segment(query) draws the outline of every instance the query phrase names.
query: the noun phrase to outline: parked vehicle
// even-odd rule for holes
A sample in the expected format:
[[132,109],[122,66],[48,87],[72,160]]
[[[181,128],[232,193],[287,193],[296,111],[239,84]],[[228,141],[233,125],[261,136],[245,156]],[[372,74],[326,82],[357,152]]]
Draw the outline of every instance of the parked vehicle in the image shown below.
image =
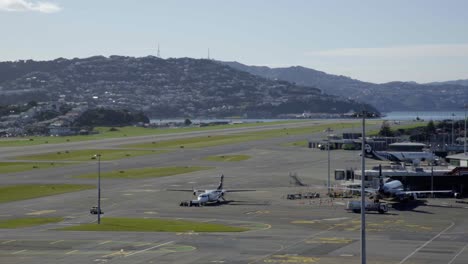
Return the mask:
[[[388,212],[388,207],[387,203],[383,202],[376,202],[366,201],[365,204],[365,210],[368,211],[376,211],[380,213],[381,214]],[[346,206],[346,210],[351,211],[355,213],[360,213],[361,211],[361,201],[353,200],[349,201]]]
[[[90,213],[93,214],[98,214],[98,208],[97,206],[93,206],[90,210]],[[100,214],[104,214],[103,210],[102,212],[102,207],[100,210]]]

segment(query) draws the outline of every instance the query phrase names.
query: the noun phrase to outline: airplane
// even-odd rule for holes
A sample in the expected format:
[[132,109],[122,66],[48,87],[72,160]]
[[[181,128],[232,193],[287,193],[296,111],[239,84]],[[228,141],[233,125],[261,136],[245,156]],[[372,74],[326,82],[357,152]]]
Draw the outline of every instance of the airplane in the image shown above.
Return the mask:
[[225,193],[238,192],[257,191],[255,190],[245,189],[241,190],[237,189],[238,190],[229,190],[223,189],[223,187],[224,175],[221,175],[220,182],[217,188],[215,189],[206,190],[200,189],[167,189],[170,191],[178,191],[193,192],[193,196],[197,196],[197,200],[190,201],[190,205],[195,204],[204,205],[208,203],[221,203],[221,201],[226,201],[224,197]]
[[365,144],[365,157],[377,160],[387,161],[394,162],[400,162],[398,163],[405,162],[411,163],[417,165],[422,161],[433,162],[439,159],[437,156],[430,152],[396,152],[378,151],[374,151],[369,144]]
[[[394,180],[387,178],[387,180],[384,184],[383,181],[378,189],[374,188],[366,188],[364,192],[371,193],[374,197],[374,199],[379,199],[383,198],[388,199],[395,199],[398,201],[405,201],[412,200],[416,199],[418,194],[423,194],[446,193],[453,193],[453,190],[437,190],[433,191],[429,190],[411,191],[406,191],[402,182],[398,180]],[[360,189],[356,189],[344,188],[346,190],[360,191]]]

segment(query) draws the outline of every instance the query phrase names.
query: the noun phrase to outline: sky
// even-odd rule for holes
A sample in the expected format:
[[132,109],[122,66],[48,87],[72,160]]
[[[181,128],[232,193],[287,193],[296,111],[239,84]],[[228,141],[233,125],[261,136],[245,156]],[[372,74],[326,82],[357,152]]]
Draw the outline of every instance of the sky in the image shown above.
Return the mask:
[[236,61],[249,65],[261,65],[273,67],[301,66],[365,81],[380,83],[395,81],[415,81],[420,83],[461,79],[468,79],[468,0],[394,0],[390,1],[376,0],[224,0],[140,0],[136,1],[122,0],[50,0],[0,0],[0,61],[12,61],[22,59],[47,60],[58,58],[81,58],[98,55],[114,55],[137,56],[157,55],[157,47],[159,43],[161,58],[174,57],[208,58],[208,48],[212,59],[227,61]]

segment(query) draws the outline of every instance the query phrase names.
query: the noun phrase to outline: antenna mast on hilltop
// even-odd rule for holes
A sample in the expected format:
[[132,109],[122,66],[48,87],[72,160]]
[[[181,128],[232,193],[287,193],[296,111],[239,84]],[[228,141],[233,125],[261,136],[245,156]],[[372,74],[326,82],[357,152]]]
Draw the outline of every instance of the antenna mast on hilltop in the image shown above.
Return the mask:
[[210,60],[210,49],[208,47],[208,54],[207,59]]
[[158,42],[157,55],[158,56],[156,57],[161,58],[160,53],[160,47]]

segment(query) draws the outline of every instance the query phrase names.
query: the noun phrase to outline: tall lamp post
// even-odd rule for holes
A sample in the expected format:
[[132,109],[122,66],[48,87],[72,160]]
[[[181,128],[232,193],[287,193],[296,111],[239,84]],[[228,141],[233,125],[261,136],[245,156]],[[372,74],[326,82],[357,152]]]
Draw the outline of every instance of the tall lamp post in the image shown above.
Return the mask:
[[464,106],[464,111],[465,115],[464,120],[465,121],[464,124],[464,154],[466,155],[468,154],[467,151],[467,110],[468,106],[466,103]]
[[454,132],[454,119],[455,115],[456,114],[452,113],[452,132],[451,130],[452,134],[452,145],[456,144],[455,143]]
[[328,139],[327,144],[327,151],[328,159],[327,157],[328,162],[328,166],[327,183],[327,193],[329,197],[330,195],[330,190],[331,186],[330,181],[330,132],[334,131],[330,128],[327,128],[326,130]]
[[98,224],[100,224],[101,207],[100,204],[101,191],[100,184],[100,162],[101,154],[96,154],[95,157],[97,157],[98,161],[98,199],[97,208]]
[[364,185],[365,175],[365,119],[367,112],[363,110],[362,115],[362,140],[361,151],[362,149],[361,156],[361,264],[366,264],[366,234],[365,227],[366,229],[365,216],[366,211],[365,208],[365,189]]

